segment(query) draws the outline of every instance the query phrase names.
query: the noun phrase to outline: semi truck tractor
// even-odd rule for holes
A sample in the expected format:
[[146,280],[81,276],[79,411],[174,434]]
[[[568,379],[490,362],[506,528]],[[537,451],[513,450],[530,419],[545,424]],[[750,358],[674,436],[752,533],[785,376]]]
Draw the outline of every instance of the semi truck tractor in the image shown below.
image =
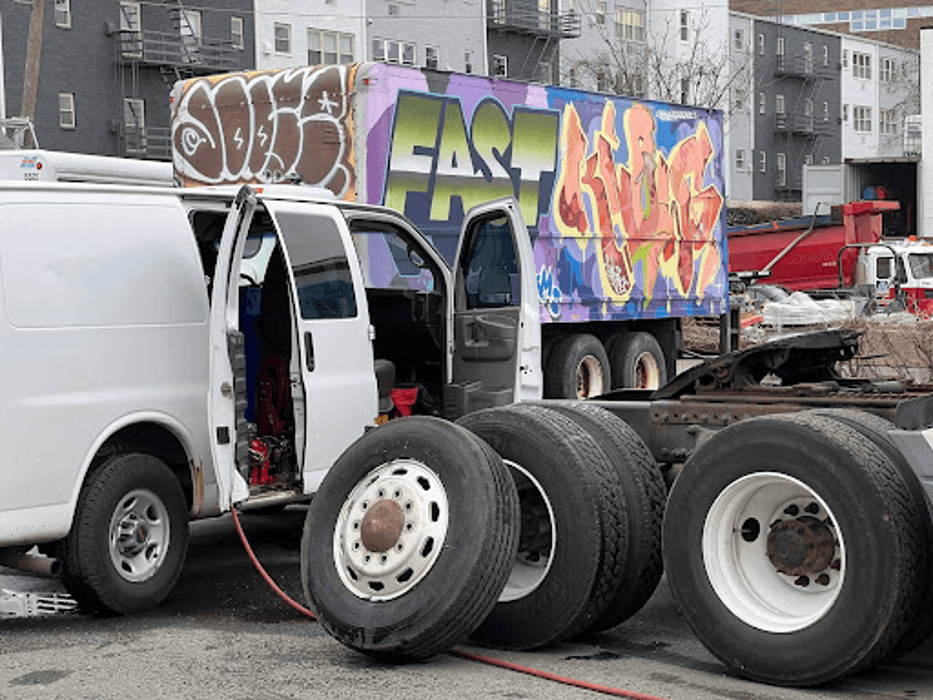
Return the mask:
[[[423,231],[449,262],[455,253],[463,214],[474,205],[506,195],[516,196],[529,229],[542,328],[546,396],[570,398],[596,395],[617,386],[657,388],[675,373],[680,346],[680,320],[689,316],[720,316],[727,308],[722,114],[716,111],[476,76],[441,73],[395,65],[365,63],[346,66],[311,67],[210,76],[176,83],[172,97],[172,139],[176,178],[185,186],[296,181],[327,188],[342,200],[384,205],[403,213]],[[364,252],[364,265],[379,266],[379,255]],[[408,273],[414,289],[418,274]]]

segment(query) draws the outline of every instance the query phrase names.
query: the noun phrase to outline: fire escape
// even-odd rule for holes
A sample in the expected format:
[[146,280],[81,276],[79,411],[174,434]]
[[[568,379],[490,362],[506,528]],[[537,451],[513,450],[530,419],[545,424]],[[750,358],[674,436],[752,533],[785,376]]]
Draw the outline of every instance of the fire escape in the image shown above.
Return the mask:
[[581,29],[580,15],[573,12],[561,13],[556,9],[557,4],[548,0],[487,0],[487,28],[490,34],[497,35],[505,42],[516,35],[530,40],[530,46],[517,70],[510,68],[508,77],[531,82],[551,82],[551,76],[541,74],[540,68],[545,65],[551,65],[560,40],[579,37]]
[[[180,0],[144,3],[145,17],[141,16],[140,5],[120,5],[120,28],[110,27],[109,33],[113,39],[116,73],[121,101],[119,108],[122,118],[111,122],[111,129],[120,135],[120,156],[149,159],[171,160],[171,138],[167,108],[151,115],[163,117],[162,124],[150,124],[146,117],[142,95],[144,85],[151,84],[151,76],[159,76],[166,87],[166,107],[168,103],[167,93],[175,81],[201,75],[227,72],[240,69],[242,52],[234,45],[231,37],[221,39],[204,37],[201,32],[200,13],[188,11]],[[171,27],[171,32],[144,28],[143,18],[150,25]],[[165,15],[160,16],[159,11],[164,8]]]
[[787,160],[783,174],[778,170],[775,181],[775,189],[782,200],[795,201],[800,199],[802,188],[802,175],[804,163],[813,162],[822,137],[832,135],[838,128],[836,121],[823,111],[817,111],[817,97],[821,95],[824,82],[831,77],[830,67],[816,64],[811,50],[800,55],[778,56],[773,74],[792,90],[789,95],[793,103],[789,111],[775,114],[775,143],[778,150],[786,154]]

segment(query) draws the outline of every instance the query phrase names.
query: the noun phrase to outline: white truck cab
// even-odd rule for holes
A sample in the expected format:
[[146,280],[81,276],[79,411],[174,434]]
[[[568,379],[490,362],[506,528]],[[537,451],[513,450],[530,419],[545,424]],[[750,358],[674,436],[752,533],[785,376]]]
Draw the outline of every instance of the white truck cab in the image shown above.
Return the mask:
[[8,451],[0,477],[0,556],[33,547],[61,560],[65,584],[85,607],[122,613],[159,603],[171,590],[185,557],[188,518],[218,515],[238,503],[244,508],[280,505],[312,495],[337,457],[368,428],[391,414],[421,413],[454,417],[473,409],[541,397],[540,331],[531,247],[517,203],[510,199],[487,203],[469,213],[454,270],[404,217],[388,209],[340,202],[313,188],[285,184],[259,188],[176,188],[0,181],[0,348],[4,390],[0,395],[0,437]]

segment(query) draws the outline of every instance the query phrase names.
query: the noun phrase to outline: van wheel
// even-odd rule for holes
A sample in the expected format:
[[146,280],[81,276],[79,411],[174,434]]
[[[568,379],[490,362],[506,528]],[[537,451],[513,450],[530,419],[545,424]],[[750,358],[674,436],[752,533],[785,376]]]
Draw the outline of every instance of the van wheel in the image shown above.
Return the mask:
[[499,456],[471,432],[435,417],[413,417],[388,423],[365,434],[345,451],[328,473],[310,505],[303,531],[300,560],[302,582],[308,602],[326,631],[346,646],[374,657],[393,662],[422,659],[444,652],[466,639],[491,610],[506,581],[516,551],[519,527],[516,490]]
[[647,389],[655,390],[667,384],[667,374],[666,361],[660,344],[652,334],[645,332],[630,332],[622,334],[611,346],[610,364],[614,386],[620,388]]
[[80,495],[73,525],[65,541],[63,561],[63,583],[83,609],[101,614],[134,612],[160,604],[173,588],[183,567],[189,536],[189,527],[186,501],[180,484],[171,471],[161,460],[145,454],[129,454],[110,458],[86,483]]
[[800,414],[747,420],[718,432],[695,452],[675,482],[667,505],[664,527],[664,561],[670,585],[684,617],[710,651],[739,674],[760,682],[792,686],[807,686],[827,682],[872,665],[885,658],[901,638],[917,608],[920,573],[918,569],[920,516],[900,472],[870,440],[840,422],[814,415]]
[[606,409],[587,403],[554,403],[547,407],[566,415],[583,428],[596,443],[605,451],[618,474],[621,486],[617,498],[624,500],[627,523],[622,532],[627,535],[624,575],[615,585],[608,608],[592,626],[589,631],[598,632],[617,626],[631,617],[645,605],[656,589],[663,572],[661,544],[663,515],[667,494],[664,479],[650,451],[635,431],[623,420]]
[[531,649],[575,637],[592,627],[606,611],[625,573],[627,537],[624,499],[619,497],[618,478],[604,453],[581,427],[565,417],[540,406],[521,405],[481,410],[460,418],[457,422],[485,440],[502,457],[516,483],[521,517],[521,533],[517,553],[498,603],[472,637],[484,645],[515,649]]
[[559,340],[552,350],[546,366],[544,394],[549,398],[582,399],[603,394],[610,389],[611,383],[609,359],[604,348],[598,338],[590,334],[575,334]]

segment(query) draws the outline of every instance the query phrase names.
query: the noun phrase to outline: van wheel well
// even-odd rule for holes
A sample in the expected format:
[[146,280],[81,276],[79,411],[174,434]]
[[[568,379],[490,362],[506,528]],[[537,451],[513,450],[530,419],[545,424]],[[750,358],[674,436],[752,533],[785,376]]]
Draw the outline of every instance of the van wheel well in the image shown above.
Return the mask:
[[139,453],[154,456],[166,464],[181,484],[189,511],[193,504],[193,485],[188,455],[179,439],[170,431],[162,426],[150,423],[142,423],[125,427],[108,438],[94,458],[85,481],[104,465],[108,458],[118,454]]

